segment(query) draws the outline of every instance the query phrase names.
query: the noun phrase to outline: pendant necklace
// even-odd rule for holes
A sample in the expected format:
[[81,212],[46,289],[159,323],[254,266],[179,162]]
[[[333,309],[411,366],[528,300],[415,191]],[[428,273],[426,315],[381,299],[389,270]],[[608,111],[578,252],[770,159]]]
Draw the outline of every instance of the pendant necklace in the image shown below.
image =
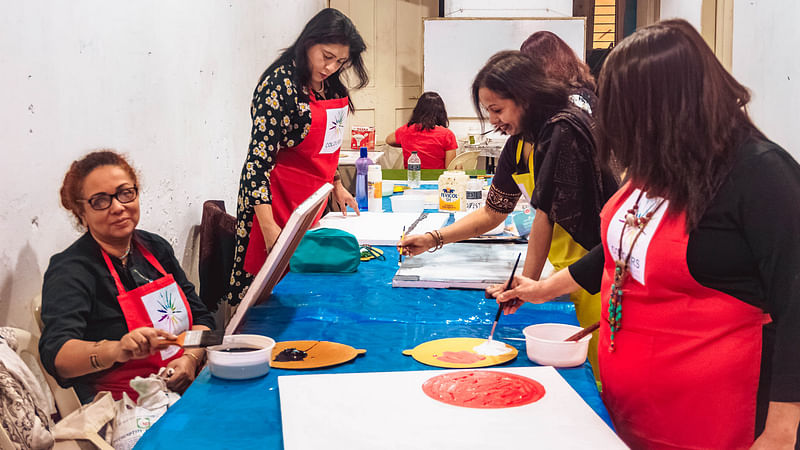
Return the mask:
[[119,258],[123,266],[123,267],[127,266],[127,259],[131,251],[131,245],[129,244],[125,251]]
[[[665,202],[664,198],[645,214],[641,216],[637,215],[639,208],[639,203],[643,194],[641,190],[634,205],[627,211],[620,236],[617,259],[615,259],[614,280],[611,286],[611,291],[608,309],[608,319],[610,327],[610,337],[609,352],[615,351],[615,333],[621,329],[622,311],[622,302],[623,292],[622,287],[629,273],[629,263],[635,245],[639,238],[643,233],[645,228],[655,214]],[[629,248],[627,255],[623,261],[622,252],[623,237],[624,237],[627,226],[639,228]]]

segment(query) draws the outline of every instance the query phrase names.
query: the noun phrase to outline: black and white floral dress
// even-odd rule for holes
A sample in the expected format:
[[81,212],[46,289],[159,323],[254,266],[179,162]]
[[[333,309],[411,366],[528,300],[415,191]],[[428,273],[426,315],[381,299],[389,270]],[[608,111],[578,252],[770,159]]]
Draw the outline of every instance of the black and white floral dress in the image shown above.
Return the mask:
[[253,277],[243,269],[244,257],[253,223],[255,205],[272,203],[270,184],[270,173],[275,166],[278,151],[293,147],[303,141],[308,133],[311,125],[311,114],[309,104],[309,93],[306,87],[297,88],[293,75],[296,69],[294,61],[283,62],[278,60],[262,75],[254,92],[251,108],[252,130],[248,154],[241,174],[237,205],[236,244],[229,289],[225,299],[232,305],[237,305],[243,298]]

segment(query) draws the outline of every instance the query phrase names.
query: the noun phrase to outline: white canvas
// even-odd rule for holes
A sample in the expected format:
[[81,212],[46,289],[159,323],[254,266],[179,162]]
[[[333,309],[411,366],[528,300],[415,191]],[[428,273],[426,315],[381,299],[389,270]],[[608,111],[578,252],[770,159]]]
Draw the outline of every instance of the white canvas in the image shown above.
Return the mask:
[[431,377],[454,371],[448,370],[282,376],[278,378],[284,445],[285,450],[338,449],[435,449],[440,450],[541,448],[548,449],[626,449],[625,445],[605,423],[552,367],[508,367],[480,370],[495,370],[529,377],[542,384],[546,391],[544,397],[533,403],[513,408],[481,409],[452,406],[430,398],[422,390],[421,385]]
[[330,183],[325,183],[294,210],[278,237],[263,266],[252,280],[251,284],[245,296],[225,329],[225,335],[233,334],[241,324],[249,308],[265,300],[282,277],[297,246],[319,212],[324,206],[324,202],[333,187]]
[[[419,218],[421,213],[391,213],[361,212],[360,217],[350,211],[346,217],[340,212],[331,212],[321,219],[319,223],[319,227],[334,228],[349,232],[355,236],[359,244],[363,245],[396,246],[403,233],[403,227],[407,229]],[[449,213],[427,213],[426,217],[417,223],[413,230],[413,234],[421,234],[443,227],[449,218]]]

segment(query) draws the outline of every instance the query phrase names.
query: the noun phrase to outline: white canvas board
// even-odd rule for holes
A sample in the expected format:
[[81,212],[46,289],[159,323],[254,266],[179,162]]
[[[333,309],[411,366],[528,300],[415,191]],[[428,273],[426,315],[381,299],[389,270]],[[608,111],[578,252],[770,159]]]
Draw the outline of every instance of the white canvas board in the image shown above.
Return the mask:
[[[360,216],[356,216],[355,213],[349,212],[346,217],[340,212],[331,212],[321,219],[319,223],[319,227],[336,228],[353,234],[361,245],[396,246],[402,236],[404,227],[408,228],[419,218],[421,213],[396,213],[362,212]],[[443,227],[449,217],[449,213],[427,213],[427,216],[414,227],[412,234],[421,234]]]
[[253,279],[245,296],[225,329],[225,335],[232,335],[242,323],[249,308],[266,300],[282,277],[294,252],[305,233],[310,227],[324,205],[327,198],[333,187],[330,183],[325,183],[294,210],[278,237],[264,264]]
[[[464,288],[469,289],[483,289],[490,285],[507,282],[518,254],[522,254],[516,274],[522,274],[527,250],[527,244],[473,243],[460,242],[446,245],[441,249],[432,253],[427,252],[405,259],[393,278],[392,287]],[[547,262],[543,274],[552,273],[552,266]]]
[[448,370],[282,376],[278,378],[284,446],[285,450],[338,449],[504,449],[526,448],[567,449],[623,449],[627,448],[617,436],[552,367],[506,367],[480,370],[496,370],[528,377],[542,384],[546,391],[544,397],[533,403],[513,408],[485,409],[468,408],[449,405],[430,398],[422,390],[422,384],[431,377],[454,371]]

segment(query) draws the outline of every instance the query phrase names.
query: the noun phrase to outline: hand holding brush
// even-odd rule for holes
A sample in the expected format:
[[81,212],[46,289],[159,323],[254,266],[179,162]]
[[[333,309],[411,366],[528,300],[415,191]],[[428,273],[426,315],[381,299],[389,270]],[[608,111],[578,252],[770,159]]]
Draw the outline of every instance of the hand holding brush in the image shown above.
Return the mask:
[[[491,341],[498,322],[501,314],[504,308],[504,306],[501,302],[498,306],[498,308],[488,340]],[[511,274],[507,283],[505,287],[504,291],[510,289],[519,262],[521,257],[521,253],[519,253],[512,270]],[[488,289],[487,294],[488,296]]]

